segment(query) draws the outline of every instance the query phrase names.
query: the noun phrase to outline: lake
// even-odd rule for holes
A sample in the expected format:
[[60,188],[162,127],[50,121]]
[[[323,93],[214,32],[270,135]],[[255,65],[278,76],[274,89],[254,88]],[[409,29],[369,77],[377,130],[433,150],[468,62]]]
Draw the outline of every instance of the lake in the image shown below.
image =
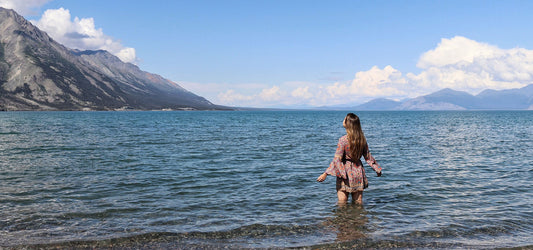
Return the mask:
[[533,111],[431,111],[358,112],[371,152],[383,169],[383,177],[378,177],[364,161],[370,185],[364,192],[364,205],[337,206],[334,177],[329,176],[323,184],[315,180],[328,166],[333,157],[338,139],[345,133],[342,122],[347,112],[329,111],[254,111],[132,112],[0,112],[0,247],[34,246],[51,247],[144,247],[148,248],[199,247],[215,248],[230,247],[322,247],[483,248],[533,246]]

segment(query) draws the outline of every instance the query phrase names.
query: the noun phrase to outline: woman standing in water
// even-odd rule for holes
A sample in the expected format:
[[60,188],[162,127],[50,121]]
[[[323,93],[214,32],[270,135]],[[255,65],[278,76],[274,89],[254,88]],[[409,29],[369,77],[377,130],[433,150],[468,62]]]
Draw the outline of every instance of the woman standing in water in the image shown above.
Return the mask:
[[361,128],[359,116],[349,112],[342,123],[347,133],[339,139],[338,144],[334,158],[330,165],[323,174],[317,178],[317,182],[323,182],[328,175],[337,176],[337,181],[336,186],[339,204],[345,203],[348,199],[349,194],[351,193],[353,202],[362,205],[363,190],[368,186],[368,181],[360,158],[363,157],[376,173],[378,177],[381,176],[381,168],[369,152],[367,141]]

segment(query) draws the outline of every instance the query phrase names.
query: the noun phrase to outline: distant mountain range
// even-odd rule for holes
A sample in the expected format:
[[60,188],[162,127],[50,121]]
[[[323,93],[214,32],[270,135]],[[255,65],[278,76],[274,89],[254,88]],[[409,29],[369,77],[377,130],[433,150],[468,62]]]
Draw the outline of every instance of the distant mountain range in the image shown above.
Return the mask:
[[81,51],[69,49],[58,43],[36,27],[12,10],[0,8],[0,110],[123,110],[127,109],[146,110],[160,110],[164,109],[179,110],[198,110],[231,109],[227,107],[215,105],[207,100],[186,90],[177,84],[158,75],[140,70],[136,65],[125,63],[107,51]]
[[[357,106],[341,108],[337,107],[333,109],[368,110],[533,110],[533,84],[521,88],[496,91],[497,90],[486,90],[476,95],[472,95],[466,92],[453,90],[448,88],[426,95],[401,101],[396,101],[388,99],[382,98],[375,99],[363,104]],[[321,107],[324,109],[333,108],[331,107]]]

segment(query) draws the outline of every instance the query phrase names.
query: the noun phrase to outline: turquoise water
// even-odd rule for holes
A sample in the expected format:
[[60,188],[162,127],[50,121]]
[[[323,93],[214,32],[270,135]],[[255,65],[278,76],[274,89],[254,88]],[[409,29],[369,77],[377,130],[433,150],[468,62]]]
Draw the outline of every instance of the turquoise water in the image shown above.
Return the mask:
[[316,183],[316,179],[327,167],[333,156],[338,138],[343,135],[342,121],[347,112],[311,111],[240,112],[0,112],[0,246],[15,246],[41,244],[48,246],[116,246],[173,247],[177,246],[240,247],[364,246],[369,247],[512,247],[533,245],[533,113],[529,111],[419,112],[358,112],[372,153],[383,168],[383,176],[379,177],[365,164],[371,185],[364,193],[364,207],[350,205],[343,207],[336,205],[335,178],[330,177],[323,183]]

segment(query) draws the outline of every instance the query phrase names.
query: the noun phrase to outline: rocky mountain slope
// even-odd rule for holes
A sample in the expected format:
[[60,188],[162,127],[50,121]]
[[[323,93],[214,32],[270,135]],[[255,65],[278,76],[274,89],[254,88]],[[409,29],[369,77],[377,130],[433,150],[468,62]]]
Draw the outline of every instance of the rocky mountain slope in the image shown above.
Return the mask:
[[214,109],[229,109],[226,107],[215,105],[204,98],[187,91],[177,84],[158,75],[143,71],[133,64],[123,62],[119,59],[106,51],[85,51],[71,50],[56,42],[45,33],[34,26],[14,11],[0,8],[0,110],[112,110],[129,109],[148,110],[171,109],[195,109],[199,110]]

